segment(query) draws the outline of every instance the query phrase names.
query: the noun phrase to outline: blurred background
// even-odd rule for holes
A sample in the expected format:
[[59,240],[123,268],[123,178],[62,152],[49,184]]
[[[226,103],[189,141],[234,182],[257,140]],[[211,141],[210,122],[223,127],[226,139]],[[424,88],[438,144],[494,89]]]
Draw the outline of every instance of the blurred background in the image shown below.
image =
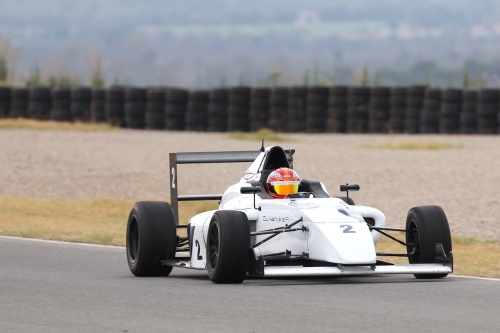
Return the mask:
[[240,85],[265,86],[356,84],[369,85],[397,85],[430,84],[442,87],[469,88],[497,87],[500,79],[500,2],[491,0],[474,1],[464,0],[425,0],[415,1],[393,0],[354,0],[350,1],[326,0],[305,1],[293,0],[253,0],[170,1],[94,0],[77,1],[57,0],[2,0],[0,14],[0,80],[9,85],[70,84],[99,86],[112,84],[178,86],[190,88],[205,88]]

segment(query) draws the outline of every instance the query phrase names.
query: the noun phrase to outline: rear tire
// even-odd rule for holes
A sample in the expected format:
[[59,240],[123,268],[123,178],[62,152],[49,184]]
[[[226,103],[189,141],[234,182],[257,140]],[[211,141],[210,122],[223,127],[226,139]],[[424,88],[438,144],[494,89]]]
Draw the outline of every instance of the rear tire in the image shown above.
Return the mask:
[[[436,263],[435,243],[441,243],[444,249],[445,253],[452,251],[452,245],[450,229],[447,218],[442,208],[438,206],[422,206],[412,208],[408,213],[406,224],[406,229],[409,230],[406,234],[407,251],[410,264],[423,264]],[[413,274],[418,279],[432,279],[446,277],[447,273],[441,274]]]
[[176,222],[171,205],[165,202],[144,201],[135,203],[130,212],[128,221],[126,237],[126,247],[127,259],[130,270],[135,276],[168,276],[173,267],[161,265],[161,260],[170,259],[174,259],[176,250]]
[[210,280],[215,283],[242,283],[245,278],[248,268],[248,249],[250,246],[250,233],[247,215],[239,211],[223,210],[216,212],[213,216],[209,226],[207,241],[207,269]]

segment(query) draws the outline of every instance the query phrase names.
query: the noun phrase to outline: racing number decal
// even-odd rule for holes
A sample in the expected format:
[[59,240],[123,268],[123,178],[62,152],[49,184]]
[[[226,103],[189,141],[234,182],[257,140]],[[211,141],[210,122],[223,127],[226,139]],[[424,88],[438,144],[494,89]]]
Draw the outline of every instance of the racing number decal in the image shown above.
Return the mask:
[[172,188],[175,188],[176,187],[175,182],[175,168],[172,168]]
[[197,260],[203,260],[203,258],[200,254],[200,248],[201,248],[198,240],[196,240],[195,245],[196,246],[198,250],[197,251]]
[[343,233],[356,233],[356,232],[352,230],[351,231],[352,227],[351,225],[340,225],[340,228],[346,228],[343,231]]

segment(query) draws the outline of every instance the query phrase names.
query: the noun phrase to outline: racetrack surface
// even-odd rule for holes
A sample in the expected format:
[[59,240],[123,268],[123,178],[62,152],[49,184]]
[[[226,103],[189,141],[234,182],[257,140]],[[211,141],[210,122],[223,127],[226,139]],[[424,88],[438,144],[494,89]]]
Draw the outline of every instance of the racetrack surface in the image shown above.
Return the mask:
[[133,277],[127,267],[124,248],[76,245],[0,237],[0,331],[5,332],[320,332],[500,332],[500,281],[451,277],[434,281],[421,281],[409,276],[394,276],[294,279],[250,279],[239,285],[217,285],[210,282],[205,271],[175,269],[170,277],[140,278]]

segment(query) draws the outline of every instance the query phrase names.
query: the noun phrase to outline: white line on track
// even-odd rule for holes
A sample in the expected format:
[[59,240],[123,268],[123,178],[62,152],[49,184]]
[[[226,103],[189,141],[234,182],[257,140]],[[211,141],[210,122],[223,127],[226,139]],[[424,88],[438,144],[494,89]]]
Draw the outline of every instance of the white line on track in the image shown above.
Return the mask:
[[[7,239],[25,241],[38,242],[45,243],[58,244],[73,245],[80,246],[95,247],[113,249],[118,249],[122,250],[125,248],[121,246],[104,245],[85,243],[68,242],[64,241],[48,240],[31,238],[27,238],[11,236],[4,236],[0,235],[0,239]],[[451,277],[473,279],[492,281],[500,282],[500,279],[494,278],[480,277],[470,276],[458,275],[452,274]]]

